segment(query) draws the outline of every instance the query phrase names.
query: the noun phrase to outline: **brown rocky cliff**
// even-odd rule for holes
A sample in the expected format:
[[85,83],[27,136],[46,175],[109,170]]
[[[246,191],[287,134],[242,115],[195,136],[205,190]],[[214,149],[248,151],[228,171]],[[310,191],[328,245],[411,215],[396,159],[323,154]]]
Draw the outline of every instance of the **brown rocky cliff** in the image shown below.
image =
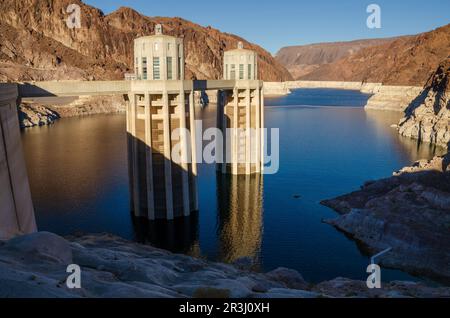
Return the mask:
[[[122,8],[108,15],[104,15],[101,11],[85,4],[78,0],[27,0],[21,1],[3,0],[0,4],[0,27],[2,40],[0,44],[0,80],[42,80],[65,79],[119,79],[132,68],[133,42],[135,37],[153,34],[155,24],[163,23],[165,33],[184,38],[186,57],[186,78],[216,79],[221,77],[223,52],[236,47],[238,42],[242,41],[246,47],[256,50],[259,55],[260,79],[271,81],[292,80],[288,71],[263,49],[234,35],[223,33],[210,27],[204,27],[180,18],[147,17],[129,8]],[[74,3],[81,5],[82,29],[69,29],[66,24],[67,15],[65,11],[68,5]]]
[[357,53],[333,63],[322,66],[311,73],[301,78],[307,80],[326,80],[349,81],[380,82],[389,85],[423,86],[433,74],[439,65],[448,55],[450,51],[450,24],[432,31],[409,37],[403,37],[391,42],[386,43],[382,45],[366,48],[361,50]]

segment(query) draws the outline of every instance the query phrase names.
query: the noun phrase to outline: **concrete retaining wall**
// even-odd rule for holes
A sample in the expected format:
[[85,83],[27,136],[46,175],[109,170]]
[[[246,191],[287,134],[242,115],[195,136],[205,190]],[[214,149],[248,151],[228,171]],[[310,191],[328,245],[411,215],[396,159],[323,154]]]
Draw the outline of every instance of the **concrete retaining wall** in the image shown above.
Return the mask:
[[22,147],[17,111],[17,100],[18,92],[17,85],[13,84],[0,84],[0,240],[8,239],[21,234],[28,234],[36,231],[36,225],[28,178]]

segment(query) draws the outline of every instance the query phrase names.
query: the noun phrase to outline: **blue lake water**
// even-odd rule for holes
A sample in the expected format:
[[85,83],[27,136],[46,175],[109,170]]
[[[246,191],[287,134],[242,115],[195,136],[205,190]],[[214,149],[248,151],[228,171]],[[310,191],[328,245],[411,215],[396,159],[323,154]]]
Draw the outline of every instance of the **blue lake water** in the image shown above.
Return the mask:
[[[366,111],[362,108],[369,96],[354,91],[308,89],[294,91],[291,95],[266,99],[266,127],[280,129],[280,171],[274,175],[233,178],[217,175],[214,166],[203,164],[199,166],[200,211],[197,216],[167,224],[162,222],[149,224],[131,217],[129,203],[125,115],[102,115],[61,120],[52,126],[29,129],[23,133],[23,141],[39,228],[61,234],[109,232],[131,239],[199,257],[228,262],[246,257],[254,262],[256,269],[267,271],[281,266],[296,269],[309,281],[316,282],[332,279],[339,276],[365,280],[369,257],[359,250],[356,243],[321,220],[338,216],[335,212],[320,205],[320,201],[356,190],[366,181],[391,176],[392,172],[419,159],[430,158],[441,150],[401,137],[390,126],[397,123],[402,114],[388,112]],[[215,126],[216,107],[212,105],[197,111],[197,118],[203,119],[205,128]],[[402,271],[384,269],[382,280],[415,279]]]

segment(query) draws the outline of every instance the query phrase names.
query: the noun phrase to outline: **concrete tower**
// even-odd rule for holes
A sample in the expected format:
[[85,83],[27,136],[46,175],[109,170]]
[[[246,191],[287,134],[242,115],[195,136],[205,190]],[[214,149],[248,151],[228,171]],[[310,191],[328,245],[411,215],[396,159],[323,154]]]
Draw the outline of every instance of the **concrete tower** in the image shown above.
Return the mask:
[[164,35],[161,24],[155,27],[155,35],[142,37],[135,39],[134,44],[134,58],[136,79],[141,80],[184,80],[184,63],[183,41],[182,39],[170,36]]
[[[188,216],[194,211],[198,210],[197,187],[197,173],[195,135],[195,128],[191,131],[190,127],[195,127],[194,96],[193,86],[183,81],[184,73],[183,41],[174,37],[162,35],[162,26],[156,26],[156,35],[137,39],[135,43],[135,55],[138,62],[137,76],[143,79],[131,82],[131,90],[128,95],[129,103],[127,111],[127,127],[129,147],[129,168],[132,209],[135,215],[153,220],[162,219],[171,220],[177,217]],[[175,160],[174,153],[180,157]],[[179,128],[179,133],[174,132]]]
[[235,175],[261,173],[263,169],[264,113],[264,102],[263,83],[257,79],[258,68],[257,61],[258,57],[256,52],[245,49],[240,41],[237,49],[225,52],[224,57],[224,79],[236,81],[235,86],[233,91],[221,90],[218,94],[218,108],[217,125],[221,130],[226,139],[223,145],[225,164],[218,164],[218,170]]
[[238,42],[238,49],[228,51],[224,53],[224,80],[256,80],[258,72],[257,59],[258,57],[256,52],[251,50],[245,49],[242,42]]

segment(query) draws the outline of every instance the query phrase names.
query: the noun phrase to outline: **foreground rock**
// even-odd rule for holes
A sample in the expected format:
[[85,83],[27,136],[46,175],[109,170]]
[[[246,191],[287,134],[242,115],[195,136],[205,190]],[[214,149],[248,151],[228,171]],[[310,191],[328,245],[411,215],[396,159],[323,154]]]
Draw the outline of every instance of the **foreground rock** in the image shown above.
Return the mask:
[[368,183],[359,191],[321,203],[334,209],[342,215],[338,219],[325,221],[348,234],[361,243],[372,253],[376,253],[388,248],[393,250],[379,261],[386,266],[405,270],[412,273],[424,275],[449,283],[450,278],[450,154],[445,157],[437,157],[430,161],[419,161],[412,166],[403,169],[390,178]]
[[[420,284],[404,282],[396,282],[386,285],[385,289],[370,291],[365,287],[365,283],[343,279],[339,279],[314,286],[307,284],[297,271],[281,268],[266,274],[240,270],[230,265],[209,262],[187,256],[174,254],[148,246],[133,243],[108,235],[74,237],[67,240],[50,233],[42,232],[13,239],[8,242],[0,243],[0,297],[121,297],[182,298],[186,297],[257,298],[293,297],[299,298],[334,297],[450,297],[450,288],[431,288]],[[65,283],[68,276],[65,269],[72,263],[79,265],[82,269],[81,284],[83,289],[69,290]]]
[[435,144],[446,148],[450,141],[450,58],[446,58],[441,64],[433,76],[429,81],[421,95],[410,106],[406,111],[406,116],[401,121],[399,125],[399,133],[404,136]]

